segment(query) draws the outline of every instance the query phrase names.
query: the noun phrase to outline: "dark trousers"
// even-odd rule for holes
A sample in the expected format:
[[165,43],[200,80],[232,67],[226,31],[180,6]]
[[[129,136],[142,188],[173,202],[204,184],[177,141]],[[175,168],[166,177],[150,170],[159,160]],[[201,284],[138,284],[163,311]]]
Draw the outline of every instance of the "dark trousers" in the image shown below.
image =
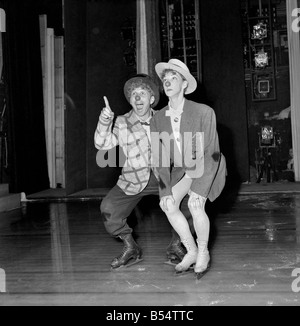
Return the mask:
[[110,235],[116,237],[121,234],[125,234],[132,233],[132,230],[127,223],[127,219],[128,217],[143,197],[150,195],[159,195],[158,190],[158,182],[153,173],[151,173],[149,182],[143,191],[138,194],[134,195],[129,195],[125,194],[123,190],[119,186],[115,185],[104,198],[101,203],[100,209],[102,217],[104,221],[105,228]]
[[[155,195],[159,196],[158,187],[158,182],[156,178],[153,173],[151,173],[149,182],[143,191],[138,194],[134,195],[129,195],[125,194],[123,190],[119,186],[115,185],[104,198],[101,203],[100,209],[104,224],[107,231],[111,236],[116,237],[122,234],[127,234],[132,233],[132,230],[127,223],[127,219],[142,198],[148,195]],[[187,201],[188,197],[186,196],[183,201],[183,207],[182,211],[187,218],[191,227],[193,231],[193,228],[191,216],[187,207]],[[173,239],[178,237],[178,236],[174,229],[172,228]]]

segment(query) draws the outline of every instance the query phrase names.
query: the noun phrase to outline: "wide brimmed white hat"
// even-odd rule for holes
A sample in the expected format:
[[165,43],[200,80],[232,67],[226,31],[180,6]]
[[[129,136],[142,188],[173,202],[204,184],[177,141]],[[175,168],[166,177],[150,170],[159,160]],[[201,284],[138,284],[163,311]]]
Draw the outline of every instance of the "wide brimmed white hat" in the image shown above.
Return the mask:
[[161,62],[156,64],[155,69],[155,70],[161,80],[162,74],[162,72],[167,69],[170,69],[178,72],[187,80],[188,84],[185,94],[189,94],[195,91],[197,87],[197,82],[193,75],[190,72],[188,67],[181,61],[177,59],[171,59],[167,62]]

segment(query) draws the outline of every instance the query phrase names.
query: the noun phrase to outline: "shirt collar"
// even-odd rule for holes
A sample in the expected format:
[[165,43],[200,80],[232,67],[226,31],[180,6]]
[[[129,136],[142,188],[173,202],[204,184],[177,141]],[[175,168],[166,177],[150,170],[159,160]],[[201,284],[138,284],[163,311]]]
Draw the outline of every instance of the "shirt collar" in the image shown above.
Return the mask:
[[176,110],[172,108],[170,101],[168,104],[169,109],[166,112],[166,116],[179,116],[183,113],[183,109],[185,101],[185,100],[184,98],[181,104],[180,104]]
[[140,119],[138,115],[135,114],[136,117],[138,121],[140,121],[142,123],[146,123],[150,125],[151,118],[153,117],[153,112],[151,109],[151,113],[149,117],[149,118],[144,121]]

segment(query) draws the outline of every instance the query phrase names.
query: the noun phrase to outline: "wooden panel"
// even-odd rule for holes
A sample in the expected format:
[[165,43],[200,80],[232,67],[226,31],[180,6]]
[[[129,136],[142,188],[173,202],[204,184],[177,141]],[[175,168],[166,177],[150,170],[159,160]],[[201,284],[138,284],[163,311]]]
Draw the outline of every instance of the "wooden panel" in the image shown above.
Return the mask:
[[[293,153],[294,167],[295,177],[295,181],[300,181],[300,130],[299,126],[300,118],[299,108],[300,104],[300,94],[299,90],[300,76],[299,78],[300,72],[299,62],[300,58],[300,48],[299,31],[295,31],[288,27],[288,38],[290,69],[291,100],[291,110],[292,132]],[[294,22],[295,18],[298,14],[300,9],[297,6],[297,0],[287,1],[287,22],[289,27],[293,24],[294,28],[299,25]]]
[[44,108],[45,130],[47,156],[48,172],[50,184],[50,188],[56,188],[55,169],[55,116],[54,87],[55,83],[54,74],[54,30],[47,27],[47,15],[39,15],[40,27],[41,56],[42,70],[43,86]]
[[65,106],[64,99],[64,41],[63,37],[55,37],[54,41],[55,51],[55,168],[56,184],[61,186],[63,189],[65,186],[65,131],[64,110]]
[[[46,73],[47,75],[46,66],[46,50],[47,30],[47,16],[45,15],[40,15],[39,17],[40,31],[41,54],[42,75],[43,83],[43,93],[44,111],[44,115],[45,125],[46,127],[47,119],[46,112],[48,104],[47,99],[47,78]],[[47,142],[46,132],[45,130],[45,136]],[[48,146],[47,143],[46,146]]]
[[47,101],[45,115],[46,113],[46,121],[45,125],[46,133],[47,159],[48,165],[48,169],[50,184],[50,188],[56,188],[55,171],[55,90],[54,67],[54,30],[50,28],[47,28],[46,51],[46,73]]
[[64,188],[65,184],[65,158],[64,149],[65,145],[64,132],[64,41],[63,37],[55,37],[53,29],[47,28],[47,15],[40,15],[40,29],[41,51],[43,82],[44,104],[45,128],[45,132],[47,151],[48,172],[50,181],[50,187],[55,189],[58,185]]
[[86,121],[87,117],[86,74],[87,67],[86,52],[86,2],[79,0],[65,0],[64,4],[65,22],[65,98],[66,102],[65,121],[65,145],[65,156],[66,189],[67,195],[86,188],[86,175],[87,171],[86,160]]
[[41,52],[41,56],[42,70],[43,82],[44,90],[44,94],[46,91],[46,84],[45,80],[46,68],[46,48],[47,28],[47,16],[45,15],[40,15],[39,18],[40,30],[40,34]]
[[2,34],[0,31],[0,76],[2,76],[3,62],[3,43],[2,38]]

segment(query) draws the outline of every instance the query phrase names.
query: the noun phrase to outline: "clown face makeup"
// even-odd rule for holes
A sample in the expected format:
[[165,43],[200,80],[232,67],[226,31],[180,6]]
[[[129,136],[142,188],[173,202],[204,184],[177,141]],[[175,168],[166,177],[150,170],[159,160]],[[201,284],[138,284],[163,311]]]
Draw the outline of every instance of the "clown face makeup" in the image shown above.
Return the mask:
[[154,103],[155,99],[153,95],[146,89],[143,87],[139,87],[132,90],[130,98],[130,103],[135,113],[140,119],[145,120],[149,118],[151,114],[151,105]]
[[162,80],[165,93],[167,96],[172,98],[184,93],[184,91],[188,85],[187,81],[178,73],[174,71],[166,71],[163,75],[163,76]]

